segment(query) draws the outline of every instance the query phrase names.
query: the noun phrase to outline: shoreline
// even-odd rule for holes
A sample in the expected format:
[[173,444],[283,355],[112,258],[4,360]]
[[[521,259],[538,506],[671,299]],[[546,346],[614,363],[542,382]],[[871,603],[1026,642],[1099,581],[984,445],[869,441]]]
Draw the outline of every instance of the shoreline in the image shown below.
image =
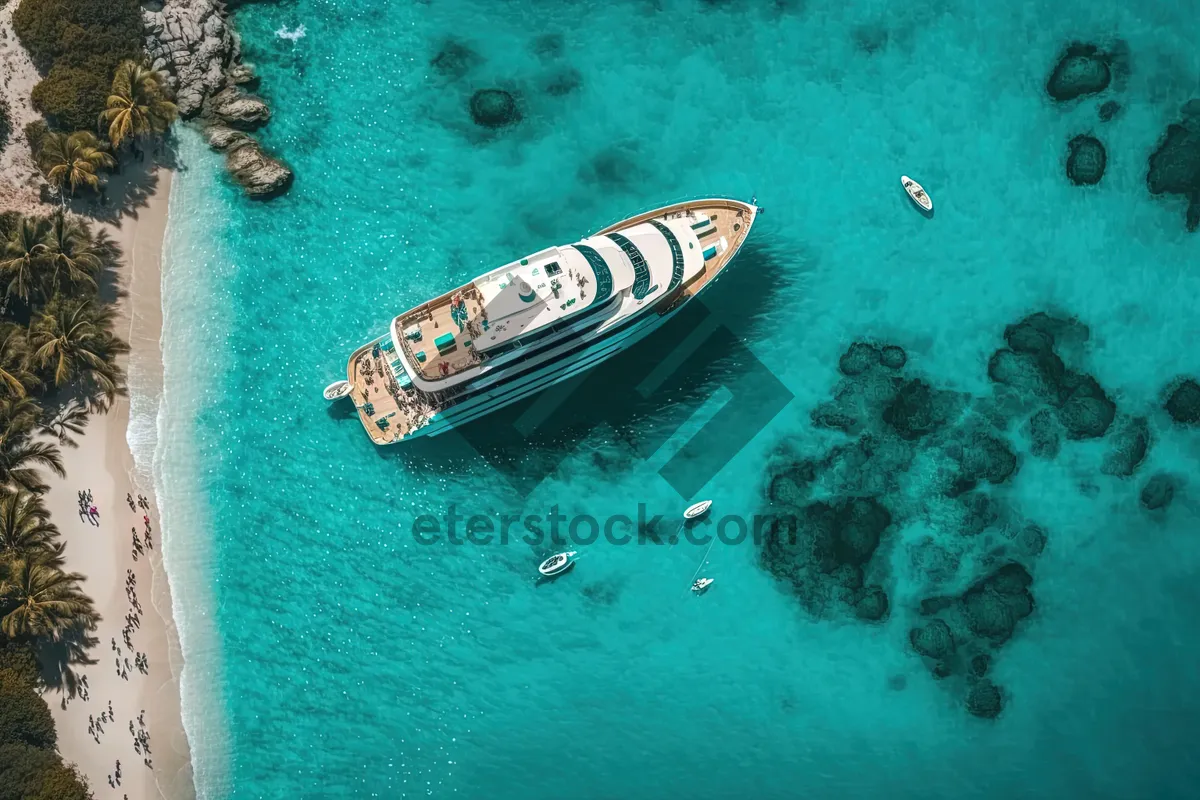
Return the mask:
[[[188,739],[182,721],[179,681],[183,663],[178,632],[172,614],[171,590],[162,559],[161,523],[152,475],[138,468],[131,444],[141,404],[148,400],[156,407],[162,391],[163,371],[161,352],[161,264],[173,172],[158,166],[159,183],[144,205],[113,224],[94,223],[108,231],[124,255],[118,275],[117,330],[132,348],[124,362],[130,381],[130,396],[120,398],[106,414],[91,417],[77,448],[63,448],[67,479],[51,476],[47,504],[67,544],[66,569],[85,573],[84,591],[92,597],[102,618],[96,634],[99,641],[89,654],[97,663],[76,670],[88,679],[88,700],[77,697],[62,707],[63,695],[46,695],[58,730],[58,747],[65,760],[75,764],[94,790],[102,793],[119,758],[123,775],[117,791],[131,798],[194,798],[196,794]],[[139,626],[131,635],[134,651],[148,657],[148,675],[134,669],[125,670],[127,681],[117,673],[113,640],[120,649],[121,661],[134,659],[121,637],[131,602],[121,587],[129,569],[136,578],[135,592],[142,609]],[[138,718],[143,709],[151,750],[149,769],[136,751],[129,726],[139,731]],[[99,527],[86,523],[78,514],[77,491],[90,490],[99,511]],[[144,537],[144,515],[149,516],[154,546],[134,561],[131,527]],[[111,701],[115,718],[95,737],[88,732],[89,720],[106,712]],[[151,510],[130,510],[125,494],[146,496]]]

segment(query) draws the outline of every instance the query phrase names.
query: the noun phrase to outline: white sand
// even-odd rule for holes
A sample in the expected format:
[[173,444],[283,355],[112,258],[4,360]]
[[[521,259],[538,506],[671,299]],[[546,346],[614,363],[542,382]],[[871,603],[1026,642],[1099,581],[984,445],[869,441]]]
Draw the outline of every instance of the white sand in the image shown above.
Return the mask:
[[36,167],[23,131],[25,125],[40,117],[32,108],[30,93],[40,78],[26,51],[21,47],[12,27],[12,15],[19,4],[18,0],[9,0],[0,11],[0,91],[8,102],[13,130],[5,147],[0,152],[0,210],[16,210],[26,213],[46,213],[50,208],[39,201],[40,174]]
[[[129,401],[121,398],[107,414],[91,418],[78,449],[64,449],[68,479],[51,478],[47,502],[67,544],[67,568],[87,575],[84,590],[93,598],[103,619],[97,632],[100,642],[91,655],[98,663],[79,670],[89,681],[89,701],[77,698],[60,708],[61,696],[51,693],[46,696],[56,719],[60,752],[85,774],[98,796],[127,796],[132,800],[163,797],[172,800],[195,797],[188,745],[182,724],[177,676],[182,666],[178,637],[171,616],[170,593],[160,554],[158,513],[150,484],[136,482],[133,459],[127,440]],[[136,217],[124,216],[118,226],[107,226],[126,256],[119,280],[123,295],[119,303],[118,332],[129,341],[138,364],[158,364],[157,384],[161,391],[161,329],[160,264],[172,173],[159,169],[156,191]],[[135,660],[121,639],[127,613],[133,611],[124,591],[127,569],[136,576],[136,594],[144,612],[131,639],[136,651],[148,655],[149,676],[130,668],[125,681],[118,674],[111,642],[115,638],[123,660]],[[125,494],[144,494],[151,502],[150,518],[155,548],[134,562],[131,527],[144,531],[143,510],[130,511]],[[134,749],[129,727],[143,709],[150,739],[152,768],[147,768]],[[78,517],[77,491],[90,489],[99,512],[99,528]],[[111,702],[115,717],[96,742],[88,732],[89,716],[98,717]],[[106,786],[119,758],[123,772],[118,794],[111,794]]]

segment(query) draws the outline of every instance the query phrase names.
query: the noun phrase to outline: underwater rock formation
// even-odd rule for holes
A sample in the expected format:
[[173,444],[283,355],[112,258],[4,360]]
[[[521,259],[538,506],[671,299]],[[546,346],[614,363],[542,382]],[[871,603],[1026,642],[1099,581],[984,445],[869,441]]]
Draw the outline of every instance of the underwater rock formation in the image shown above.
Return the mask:
[[564,67],[555,72],[546,79],[543,84],[543,89],[549,96],[560,97],[572,93],[582,85],[583,81],[582,75],[577,69],[570,67]]
[[940,619],[935,619],[923,626],[911,629],[909,639],[915,651],[924,656],[934,659],[943,659],[955,652],[956,645],[949,625]]
[[1005,441],[988,433],[977,433],[963,445],[958,459],[960,467],[959,481],[968,481],[972,488],[980,481],[996,484],[1004,483],[1017,469],[1018,465],[1016,455]]
[[512,95],[505,91],[497,89],[483,89],[475,92],[470,99],[469,106],[472,119],[476,124],[486,128],[497,129],[516,123],[520,120],[521,116],[515,100]]
[[537,37],[531,42],[530,49],[535,55],[544,58],[555,58],[561,55],[565,48],[565,44],[563,35],[558,33],[547,33]]
[[1046,459],[1053,459],[1059,454],[1061,443],[1060,428],[1054,415],[1049,409],[1041,409],[1032,416],[1029,421],[1029,434],[1031,442],[1030,453],[1036,457]]
[[1110,57],[1091,44],[1071,43],[1056,64],[1047,81],[1046,89],[1051,98],[1060,102],[1069,101],[1081,96],[1100,92],[1107,88],[1111,80]]
[[942,394],[933,389],[929,384],[920,379],[910,379],[902,384],[894,398],[883,411],[883,420],[901,437],[908,440],[918,439],[942,427],[946,422],[949,410]]
[[851,344],[848,350],[839,358],[839,369],[844,375],[851,376],[860,375],[880,363],[881,354],[878,348],[868,343],[856,342]]
[[1164,140],[1149,158],[1147,184],[1151,194],[1179,194],[1185,196],[1189,201],[1186,217],[1187,230],[1194,231],[1200,226],[1200,126],[1192,125],[1170,124],[1167,129]]
[[1045,532],[1040,526],[1030,523],[1018,529],[1006,529],[1006,534],[1011,540],[1018,554],[1026,558],[1034,558],[1043,552],[1047,543],[1047,536]]
[[1003,699],[1000,690],[988,679],[983,679],[971,686],[966,699],[966,707],[969,713],[974,716],[986,719],[993,719],[999,716],[1003,707]]
[[1028,588],[1034,580],[1025,567],[1015,562],[1005,565],[967,590],[961,598],[966,623],[970,631],[978,637],[988,640],[993,646],[1007,641],[1012,635],[1018,622],[1031,614],[1034,607],[1033,597]]
[[1109,100],[1101,104],[1098,109],[1098,115],[1100,120],[1104,122],[1110,121],[1116,117],[1122,108],[1119,103],[1113,100]]
[[1100,470],[1105,474],[1121,477],[1130,477],[1145,458],[1151,445],[1151,436],[1148,420],[1142,416],[1128,420],[1112,438],[1110,451],[1106,454]]
[[885,345],[880,352],[880,363],[884,366],[890,369],[898,370],[903,368],[907,361],[907,354],[901,347],[894,345]]
[[1186,378],[1178,383],[1170,392],[1164,404],[1165,409],[1172,419],[1177,423],[1190,426],[1200,423],[1200,385],[1194,379]]
[[1159,473],[1152,476],[1143,488],[1140,494],[1140,504],[1148,510],[1158,510],[1167,508],[1172,501],[1176,490],[1176,480],[1170,475],[1163,473]]
[[441,76],[450,80],[457,80],[462,79],[484,60],[467,45],[452,39],[445,41],[439,50],[430,61],[430,66]]
[[1054,349],[1058,343],[1069,339],[1087,340],[1088,329],[1074,320],[1064,320],[1040,312],[1006,328],[1005,337],[1010,349],[997,350],[989,360],[988,373],[992,381],[1006,385],[1056,407],[1056,414],[1068,437],[1074,439],[1098,438],[1106,433],[1115,416],[1116,406],[1093,377],[1068,369]]
[[863,590],[854,603],[854,613],[860,619],[866,621],[881,621],[887,617],[889,606],[888,596],[880,586],[870,586]]
[[1093,185],[1098,183],[1103,176],[1106,166],[1106,151],[1099,139],[1089,135],[1078,135],[1068,142],[1068,156],[1066,162],[1066,173],[1070,181],[1076,185]]
[[985,676],[989,670],[991,663],[991,657],[986,654],[977,654],[969,661],[969,676],[976,678],[981,678]]

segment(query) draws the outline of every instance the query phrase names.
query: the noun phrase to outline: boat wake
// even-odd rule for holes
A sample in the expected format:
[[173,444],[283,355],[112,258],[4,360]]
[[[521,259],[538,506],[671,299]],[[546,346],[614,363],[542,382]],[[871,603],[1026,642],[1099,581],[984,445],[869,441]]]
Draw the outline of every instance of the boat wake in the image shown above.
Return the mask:
[[288,40],[294,43],[306,35],[306,27],[302,24],[293,30],[289,30],[286,26],[281,26],[275,33],[277,37]]

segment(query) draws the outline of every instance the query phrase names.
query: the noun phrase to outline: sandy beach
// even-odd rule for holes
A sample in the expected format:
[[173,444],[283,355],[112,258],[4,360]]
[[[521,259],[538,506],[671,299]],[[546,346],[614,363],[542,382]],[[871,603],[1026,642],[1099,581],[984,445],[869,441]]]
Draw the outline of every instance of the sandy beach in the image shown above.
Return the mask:
[[[130,403],[122,397],[107,414],[91,418],[77,449],[63,448],[67,479],[51,478],[47,503],[67,543],[66,568],[87,575],[85,587],[103,618],[96,635],[100,641],[91,654],[97,663],[78,670],[87,678],[88,700],[77,697],[62,708],[60,695],[46,695],[57,724],[60,752],[86,775],[97,797],[184,798],[195,797],[187,740],[182,725],[177,675],[182,665],[178,636],[171,618],[171,597],[159,547],[159,514],[149,481],[138,479],[128,437]],[[145,375],[145,364],[157,364],[157,390],[161,392],[161,317],[160,284],[162,243],[166,225],[171,172],[160,168],[155,192],[145,206],[107,227],[126,255],[119,277],[119,332],[133,348],[128,358],[144,369],[138,378],[154,389],[154,375]],[[128,615],[135,611],[125,583],[133,575],[132,593],[142,609],[131,635],[132,651],[122,639]],[[78,493],[89,490],[99,513],[97,526],[79,515]],[[143,732],[149,736],[151,767],[135,749],[135,737]],[[125,495],[146,497],[151,508],[130,509]],[[107,712],[111,703],[112,719],[89,733],[89,723]],[[109,790],[109,777],[115,777],[117,760],[121,765],[120,786]],[[134,666],[137,653],[148,659],[147,675]],[[133,530],[142,542],[144,554],[135,558]],[[151,549],[147,547],[145,517],[149,518]]]
[[[97,798],[191,798],[195,796],[189,749],[181,718],[178,679],[183,660],[171,613],[171,597],[159,547],[159,515],[149,474],[137,471],[129,442],[130,399],[121,397],[106,414],[91,417],[77,448],[61,448],[67,479],[45,473],[50,489],[45,500],[66,544],[66,569],[86,575],[84,587],[102,618],[90,656],[96,663],[75,670],[86,680],[86,694],[64,702],[66,695],[51,691],[44,696],[55,718],[60,752],[84,774]],[[162,391],[161,326],[161,260],[171,183],[171,170],[137,164],[110,181],[117,205],[83,208],[84,198],[71,206],[86,213],[94,227],[105,228],[124,253],[116,280],[117,332],[132,346],[122,365],[137,376],[141,402],[149,399],[155,408]],[[0,209],[47,215],[55,209],[38,198],[41,179],[22,129],[37,117],[29,98],[39,75],[12,30],[12,15],[18,3],[10,2],[0,9],[0,90],[9,104],[13,132],[0,154]],[[87,491],[99,513],[95,525],[79,512],[80,491]],[[127,495],[146,497],[149,509],[128,506]],[[142,546],[142,555],[134,554],[134,530]]]

